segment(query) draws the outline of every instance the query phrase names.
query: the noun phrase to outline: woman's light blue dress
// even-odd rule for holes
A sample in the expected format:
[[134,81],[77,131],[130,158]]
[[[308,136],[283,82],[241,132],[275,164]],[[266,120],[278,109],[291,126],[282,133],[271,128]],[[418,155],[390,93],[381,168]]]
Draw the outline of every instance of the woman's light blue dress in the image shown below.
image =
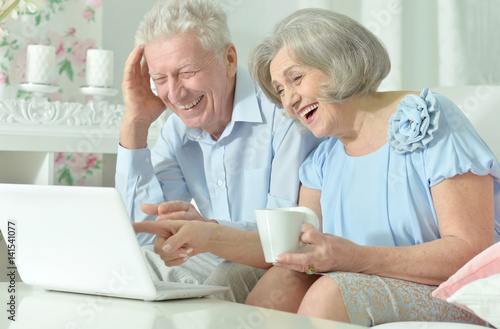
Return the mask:
[[414,245],[440,238],[438,223],[431,195],[431,188],[445,179],[469,172],[479,175],[491,174],[494,178],[495,210],[495,242],[500,241],[500,170],[498,160],[459,108],[447,98],[424,88],[420,96],[408,94],[400,103],[389,123],[388,143],[373,153],[358,157],[352,157],[346,154],[343,145],[334,137],[324,142],[305,160],[300,169],[300,180],[306,187],[322,190],[321,201],[323,221],[323,232],[343,237],[362,245],[387,246],[405,246]]

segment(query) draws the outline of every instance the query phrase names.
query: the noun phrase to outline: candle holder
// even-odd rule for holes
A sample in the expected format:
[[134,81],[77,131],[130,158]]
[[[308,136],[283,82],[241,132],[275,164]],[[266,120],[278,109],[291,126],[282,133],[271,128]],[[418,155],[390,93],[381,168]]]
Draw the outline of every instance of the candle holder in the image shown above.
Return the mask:
[[45,105],[41,105],[47,103],[47,99],[44,94],[52,93],[56,92],[60,87],[57,85],[38,83],[33,83],[27,82],[19,85],[20,89],[27,91],[32,93],[32,101],[30,105],[30,109],[44,112],[46,115],[47,110]]
[[40,83],[24,82],[19,85],[20,89],[24,90],[25,91],[32,92],[34,97],[38,97],[39,98],[44,96],[44,94],[56,92],[59,88],[59,86],[50,84]]
[[106,87],[86,86],[82,86],[79,91],[83,94],[93,96],[95,100],[103,100],[105,96],[106,97],[115,96],[118,92],[118,90],[110,87]]

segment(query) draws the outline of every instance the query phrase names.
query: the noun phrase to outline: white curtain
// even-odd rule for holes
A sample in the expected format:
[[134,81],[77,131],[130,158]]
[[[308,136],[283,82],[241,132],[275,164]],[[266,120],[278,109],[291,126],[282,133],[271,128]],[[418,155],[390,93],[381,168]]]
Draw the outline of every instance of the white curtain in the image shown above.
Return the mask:
[[385,89],[420,89],[425,87],[496,84],[500,84],[500,0],[425,0],[421,1],[409,0],[363,0],[359,2],[361,13],[361,22],[379,36],[389,50],[393,67],[390,75],[381,87]]
[[439,51],[439,81],[442,86],[473,84],[481,85],[486,84],[500,84],[500,0],[484,0],[480,1],[474,0],[439,0],[438,12],[446,13],[439,22],[439,38],[440,44]]
[[229,9],[229,22],[239,54],[240,64],[245,65],[248,52],[256,41],[267,35],[276,22],[297,9],[312,7],[324,8],[338,11],[355,19],[374,32],[386,46],[390,54],[392,65],[391,73],[381,85],[382,90],[404,89],[419,90],[426,87],[470,85],[500,84],[500,0],[255,0],[251,1],[235,0],[219,0]]

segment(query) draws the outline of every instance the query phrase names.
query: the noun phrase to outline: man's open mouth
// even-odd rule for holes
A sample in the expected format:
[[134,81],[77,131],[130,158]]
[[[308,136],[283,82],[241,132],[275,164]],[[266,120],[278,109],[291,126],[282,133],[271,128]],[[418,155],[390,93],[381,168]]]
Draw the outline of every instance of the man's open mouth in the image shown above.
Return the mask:
[[184,105],[179,105],[177,106],[181,109],[189,109],[195,106],[201,101],[204,96],[205,95],[201,95],[200,97],[191,103]]

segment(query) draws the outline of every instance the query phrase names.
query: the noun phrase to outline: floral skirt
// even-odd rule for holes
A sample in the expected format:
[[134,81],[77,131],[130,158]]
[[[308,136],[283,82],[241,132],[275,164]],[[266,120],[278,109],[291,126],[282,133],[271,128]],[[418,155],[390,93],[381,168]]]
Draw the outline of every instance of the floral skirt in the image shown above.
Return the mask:
[[329,276],[335,280],[341,291],[351,324],[366,326],[372,326],[384,323],[402,321],[426,321],[455,322],[486,325],[480,318],[465,310],[448,302],[435,298],[431,294],[437,287],[401,280],[356,273],[333,272],[323,274]]

